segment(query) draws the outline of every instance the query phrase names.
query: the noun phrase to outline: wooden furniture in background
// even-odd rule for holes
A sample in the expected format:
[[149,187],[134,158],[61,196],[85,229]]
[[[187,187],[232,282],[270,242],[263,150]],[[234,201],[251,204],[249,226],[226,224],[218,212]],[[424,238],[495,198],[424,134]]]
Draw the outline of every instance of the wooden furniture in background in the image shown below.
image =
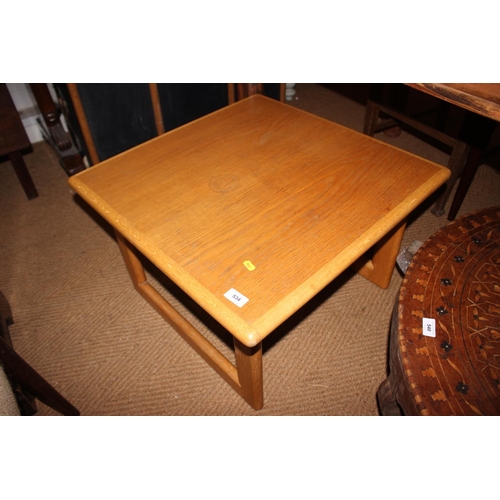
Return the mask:
[[49,143],[59,159],[60,164],[68,175],[72,175],[85,169],[85,165],[80,151],[75,147],[71,134],[64,129],[60,118],[62,110],[55,104],[47,84],[43,83],[31,83],[30,86],[43,119],[45,127],[40,123],[45,141]]
[[18,178],[28,199],[32,199],[38,197],[38,193],[28,170],[22,156],[23,152],[30,149],[31,145],[17,110],[13,102],[6,84],[0,82],[0,157],[6,155],[11,162]]
[[226,106],[244,97],[258,92],[278,100],[285,101],[285,84],[229,84],[225,83],[199,84],[140,83],[134,84],[55,84],[56,89],[65,99],[68,110],[68,118],[76,134],[80,137],[90,164],[96,164],[164,133]]
[[[383,287],[388,285],[408,214],[446,181],[450,172],[445,168],[374,140],[367,136],[261,95],[254,95],[163,135],[70,178],[71,187],[114,227],[124,260],[136,289],[253,408],[258,409],[263,406],[262,340],[335,278],[351,265],[369,279]],[[148,283],[140,258],[140,252],[233,335],[236,364],[231,363],[192,326]]]
[[500,122],[500,83],[408,83],[407,85],[417,89],[452,104],[468,110],[472,112]]
[[467,112],[461,134],[464,140],[470,147],[470,151],[461,175],[459,184],[448,215],[448,220],[454,220],[471,184],[479,166],[484,161],[487,147],[496,125],[500,120],[500,83],[440,83],[436,84],[418,83],[406,84],[417,89],[468,111]]
[[[436,125],[430,125],[424,121],[420,115],[416,116],[407,113],[405,109],[408,88],[400,84],[371,84],[369,97],[367,103],[364,126],[364,133],[371,136],[378,132],[402,123],[450,147],[451,153],[447,165],[452,174],[446,185],[446,188],[435,203],[431,210],[434,215],[439,216],[444,214],[446,204],[457,180],[464,169],[470,150],[469,144],[460,138],[444,133],[445,122],[448,109],[443,106],[437,106],[434,111],[436,115]],[[395,94],[403,95],[395,103],[391,102],[391,97]],[[390,118],[380,119],[382,114],[389,116]],[[424,112],[425,117],[430,113]]]
[[[390,374],[381,385],[377,395],[382,415],[500,415],[500,206],[462,217],[443,228],[428,239],[415,255],[405,276],[393,316],[390,344]],[[424,318],[435,320],[435,337],[425,336],[423,328]]]
[[[451,148],[451,154],[447,165],[452,173],[445,190],[431,210],[437,216],[443,215],[446,203],[453,190],[458,179],[460,180],[448,214],[448,220],[453,220],[456,216],[476,172],[485,157],[485,152],[494,130],[496,123],[500,117],[500,84],[410,84],[403,85],[391,84],[397,88],[404,87],[417,89],[438,99],[440,115],[436,126],[432,126],[407,113],[402,105],[395,107],[386,103],[381,84],[372,84],[365,117],[364,133],[373,136],[376,132],[398,123],[403,123],[435,139]],[[461,128],[456,136],[445,133],[444,128],[447,108],[450,104],[466,110]],[[380,112],[388,115],[392,119],[379,121]]]
[[79,415],[79,411],[72,405],[57,391],[14,350],[8,328],[13,322],[11,310],[9,304],[4,296],[0,291],[0,362],[12,386],[16,399],[18,403],[21,415],[33,415],[37,410],[35,398],[64,415]]

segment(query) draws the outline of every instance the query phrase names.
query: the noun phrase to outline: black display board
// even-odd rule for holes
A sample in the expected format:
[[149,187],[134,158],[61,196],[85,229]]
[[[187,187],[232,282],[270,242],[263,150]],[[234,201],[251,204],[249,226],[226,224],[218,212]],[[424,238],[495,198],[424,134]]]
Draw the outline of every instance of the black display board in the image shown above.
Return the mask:
[[90,84],[77,84],[78,91],[100,162],[157,136],[157,132],[149,87],[149,83],[141,84],[110,84],[106,83]]
[[162,115],[165,131],[171,130],[228,105],[229,100],[228,93],[228,85],[224,83],[204,84],[196,84],[184,83],[180,84],[164,83],[158,83],[157,87],[162,110]]
[[[158,136],[158,132],[155,120],[151,91],[149,83],[83,83],[76,86],[85,117],[77,116],[66,84],[54,84],[59,95],[63,97],[69,112],[67,117],[76,142],[91,162],[82,132],[82,118],[87,122],[95,149],[100,162]],[[164,131],[169,131],[228,105],[229,101],[229,87],[227,83],[158,83],[157,87]],[[280,84],[263,84],[263,92],[266,96],[280,100]]]

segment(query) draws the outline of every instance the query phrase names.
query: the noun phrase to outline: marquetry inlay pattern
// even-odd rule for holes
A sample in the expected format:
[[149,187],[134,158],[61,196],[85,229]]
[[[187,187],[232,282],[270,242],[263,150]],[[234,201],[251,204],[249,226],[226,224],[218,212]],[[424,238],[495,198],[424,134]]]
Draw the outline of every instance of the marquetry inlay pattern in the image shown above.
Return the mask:
[[[398,356],[391,356],[391,365],[400,362],[399,372],[404,380],[397,381],[400,387],[398,401],[407,414],[500,415],[500,206],[478,212],[457,220],[436,233],[424,243],[415,256],[403,281],[398,304],[397,331],[392,331]],[[436,337],[424,336],[422,330],[422,318],[435,318]]]

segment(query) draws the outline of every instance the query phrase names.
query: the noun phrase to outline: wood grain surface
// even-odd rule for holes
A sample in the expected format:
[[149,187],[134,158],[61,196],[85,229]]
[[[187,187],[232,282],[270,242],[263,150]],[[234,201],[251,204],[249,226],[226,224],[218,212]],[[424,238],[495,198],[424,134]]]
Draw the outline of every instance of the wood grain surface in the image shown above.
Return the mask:
[[481,115],[495,120],[500,122],[500,84],[496,83],[412,83],[407,85],[420,90],[458,106]]
[[[446,181],[450,172],[443,167],[326,120],[257,94],[145,143],[70,178],[70,185],[130,242],[246,346],[253,347],[395,227],[428,196]],[[223,295],[233,289],[250,300],[239,308]]]

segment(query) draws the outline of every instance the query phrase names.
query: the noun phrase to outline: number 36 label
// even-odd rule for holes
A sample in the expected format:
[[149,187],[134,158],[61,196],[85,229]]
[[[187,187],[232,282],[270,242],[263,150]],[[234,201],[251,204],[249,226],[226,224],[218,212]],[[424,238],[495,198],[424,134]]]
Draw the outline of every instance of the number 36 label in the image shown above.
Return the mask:
[[249,299],[234,289],[232,288],[224,294],[224,298],[225,297],[234,304],[238,306],[239,307],[241,307],[246,304],[249,300]]

